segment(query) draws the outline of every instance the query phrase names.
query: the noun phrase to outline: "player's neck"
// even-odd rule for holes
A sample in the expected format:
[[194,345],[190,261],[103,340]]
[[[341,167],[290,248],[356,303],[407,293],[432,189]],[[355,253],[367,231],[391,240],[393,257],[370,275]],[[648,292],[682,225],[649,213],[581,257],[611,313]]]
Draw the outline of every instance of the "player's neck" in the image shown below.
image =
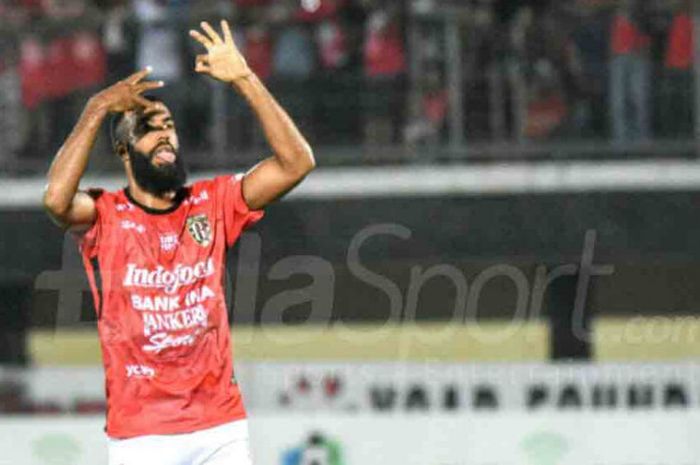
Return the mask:
[[133,180],[133,179],[130,180],[128,185],[129,195],[137,202],[141,205],[150,209],[159,210],[165,210],[172,207],[176,201],[176,191],[169,192],[161,196],[158,196],[144,190]]

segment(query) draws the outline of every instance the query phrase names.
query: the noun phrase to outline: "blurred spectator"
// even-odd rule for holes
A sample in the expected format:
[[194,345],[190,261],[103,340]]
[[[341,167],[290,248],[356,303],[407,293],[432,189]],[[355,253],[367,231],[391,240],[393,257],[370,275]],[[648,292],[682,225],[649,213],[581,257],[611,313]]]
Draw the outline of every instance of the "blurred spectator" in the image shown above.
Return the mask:
[[87,91],[91,91],[102,85],[105,80],[107,64],[106,55],[98,34],[94,31],[81,30],[75,33],[72,37],[71,63],[72,75],[74,78],[74,86],[76,90]]
[[680,0],[676,8],[668,34],[663,72],[663,81],[661,85],[661,129],[664,137],[692,136],[693,131],[693,107],[694,103],[693,94],[693,39],[692,0]]
[[603,137],[607,132],[607,103],[606,99],[608,76],[608,52],[609,48],[608,33],[610,26],[608,16],[604,9],[585,1],[579,1],[575,21],[575,27],[572,33],[572,45],[576,63],[579,84],[581,92],[574,111],[574,124],[579,135],[588,136]]
[[[270,29],[268,11],[265,7],[267,2],[248,2],[247,8],[240,11],[242,14],[240,23],[234,27],[234,40],[244,55],[250,67],[261,80],[269,81],[273,73],[273,56],[274,44],[273,35]],[[251,117],[249,107],[234,93],[226,92],[225,96],[227,103],[226,115],[218,115],[228,119],[227,137],[236,149],[247,149],[262,144],[263,140],[257,125]]]
[[273,46],[272,37],[269,30],[265,24],[261,22],[256,22],[246,28],[245,33],[245,44],[244,51],[246,59],[250,67],[261,79],[266,80],[272,75],[272,50]]
[[[49,153],[56,151],[70,132],[85,100],[96,88],[104,83],[106,71],[106,57],[99,36],[95,30],[89,28],[89,22],[85,27],[61,32],[49,40],[43,60],[39,65],[43,76],[35,76],[38,82],[43,79],[43,83],[36,82],[39,86],[38,101],[46,100],[48,114],[46,123],[49,127]],[[49,156],[46,151],[41,155]]]
[[338,13],[337,21],[344,37],[345,46],[347,54],[347,65],[346,69],[352,73],[362,73],[364,33],[367,16],[367,12],[360,0],[346,0],[343,7]]
[[616,142],[630,142],[648,139],[650,135],[650,93],[651,65],[649,56],[650,38],[644,26],[645,13],[639,0],[620,0],[610,32],[611,36],[611,52],[609,90],[609,96],[613,137]]
[[17,64],[17,57],[10,37],[4,34],[0,34],[0,136],[3,142],[0,146],[0,164],[13,157],[21,142],[21,135],[22,131],[21,124],[21,90]]
[[572,42],[562,11],[555,8],[537,9],[528,6],[521,9],[516,17],[513,38],[515,47],[520,63],[519,68],[524,75],[524,82],[514,84],[523,87],[518,91],[514,91],[522,120],[519,124],[520,135],[532,139],[544,139],[554,137],[562,134],[570,117],[570,103],[577,100],[579,92],[575,71]]
[[40,38],[34,35],[29,35],[19,39],[19,62],[18,66],[20,77],[21,100],[25,109],[24,116],[24,124],[25,128],[18,153],[25,159],[30,156],[35,157],[41,154],[42,150],[48,146],[48,129],[46,124],[42,124],[44,120],[44,113],[40,107],[48,97],[46,73],[46,51]]
[[307,137],[311,137],[310,131],[313,127],[312,119],[315,102],[315,94],[317,90],[310,81],[316,68],[316,60],[313,41],[308,25],[302,24],[290,17],[282,27],[281,31],[277,37],[274,48],[273,65],[274,81],[272,85],[273,92],[285,108],[297,122]]
[[344,68],[348,63],[349,59],[347,45],[347,37],[340,23],[336,20],[326,20],[317,26],[316,35],[316,40],[318,45],[320,64],[323,70],[332,72]]
[[107,78],[110,83],[114,82],[127,76],[135,70],[134,53],[136,46],[134,39],[136,35],[131,11],[127,2],[122,0],[118,0],[108,7],[104,16],[104,24],[102,30],[102,38],[105,50],[107,54],[108,72]]
[[563,94],[554,68],[548,60],[541,60],[535,65],[530,88],[530,96],[527,107],[526,125],[524,129],[525,136],[530,139],[543,139],[553,136],[563,125],[568,113],[568,106]]
[[150,65],[153,69],[148,78],[154,80],[163,80],[167,86],[166,101],[176,121],[180,121],[182,116],[182,106],[187,94],[186,85],[183,81],[184,75],[184,46],[177,15],[177,10],[165,0],[134,0],[134,11],[139,30],[139,37],[136,50],[136,69],[142,69]]
[[469,139],[473,141],[491,137],[498,138],[505,137],[505,96],[503,92],[504,76],[502,64],[508,43],[502,39],[503,29],[495,23],[496,19],[491,0],[478,0],[472,3],[470,22],[462,28],[463,60],[465,82],[463,95],[465,128]]
[[153,66],[153,71],[149,77],[155,80],[163,80],[169,84],[181,79],[183,75],[182,50],[181,38],[175,25],[176,21],[175,12],[170,10],[169,6],[165,0],[134,0],[134,6],[136,19],[140,28],[140,36],[136,53],[136,69],[142,69],[148,66]]
[[[103,14],[103,21],[101,29],[102,41],[105,50],[107,63],[106,84],[112,84],[132,74],[136,70],[135,51],[137,47],[138,26],[128,0],[106,0],[104,4],[100,4]],[[99,168],[117,164],[117,157],[99,157]],[[105,126],[103,130],[103,139],[105,143],[110,140],[109,127]]]
[[364,77],[362,73],[365,13],[362,6],[355,1],[346,0],[327,3],[326,10],[314,24],[314,34],[318,67],[313,87],[315,99],[314,119],[315,141],[319,143],[354,144],[361,138],[363,119],[362,114]]
[[404,140],[407,144],[412,145],[421,142],[425,142],[429,144],[438,144],[441,134],[445,128],[448,109],[448,92],[438,69],[434,68],[427,71],[422,81],[422,94],[419,100],[419,107],[417,111],[418,115],[406,126],[404,133]]
[[364,44],[364,66],[366,82],[365,105],[365,140],[372,144],[386,144],[397,141],[398,129],[402,126],[404,76],[407,69],[402,30],[397,11],[383,8],[379,8],[369,15]]
[[[104,56],[99,38],[94,33],[94,18],[87,2],[82,0],[47,0],[49,1],[21,3],[27,13],[24,19],[19,39],[19,70],[21,78],[22,100],[33,112],[27,114],[25,136],[20,151],[25,155],[46,157],[58,147],[71,128],[69,121],[79,113],[79,101],[86,86],[103,81],[105,71]],[[71,27],[60,27],[64,23]]]
[[48,45],[47,60],[45,71],[50,77],[46,86],[47,94],[54,102],[67,97],[74,88],[74,80],[78,73],[74,73],[72,56],[73,46],[73,38],[69,36],[58,36],[51,41]]
[[21,80],[22,101],[24,106],[29,110],[33,110],[46,98],[47,92],[45,88],[47,81],[45,77],[46,68],[46,51],[39,37],[32,35],[27,35],[20,41],[20,61],[19,65]]
[[393,79],[403,74],[406,70],[406,62],[401,28],[395,13],[384,9],[378,9],[371,14],[366,34],[365,49],[365,70],[367,77],[381,79]]
[[309,31],[300,24],[293,22],[289,22],[283,28],[281,32],[278,36],[274,47],[273,62],[274,76],[281,78],[289,78],[297,80],[306,80],[310,78],[314,70],[315,64],[313,43]]

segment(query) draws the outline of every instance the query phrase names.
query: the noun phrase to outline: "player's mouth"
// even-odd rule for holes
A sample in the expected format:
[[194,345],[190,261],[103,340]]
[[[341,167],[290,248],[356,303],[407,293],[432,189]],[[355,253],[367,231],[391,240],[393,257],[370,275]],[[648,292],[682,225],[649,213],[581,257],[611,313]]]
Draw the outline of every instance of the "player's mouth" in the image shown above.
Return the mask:
[[174,163],[176,158],[175,149],[169,144],[162,144],[157,147],[153,153],[153,158],[162,163]]

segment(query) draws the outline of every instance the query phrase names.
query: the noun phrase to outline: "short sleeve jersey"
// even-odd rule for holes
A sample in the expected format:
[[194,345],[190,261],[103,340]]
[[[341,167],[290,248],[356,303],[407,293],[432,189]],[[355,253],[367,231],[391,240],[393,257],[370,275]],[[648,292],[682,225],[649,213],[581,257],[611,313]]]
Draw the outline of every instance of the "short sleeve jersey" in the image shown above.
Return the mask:
[[174,434],[194,431],[241,419],[246,415],[238,386],[233,375],[233,358],[224,288],[226,249],[234,244],[244,229],[258,221],[264,214],[260,211],[251,211],[243,198],[241,176],[224,176],[198,182],[182,190],[173,208],[161,211],[154,211],[139,205],[124,190],[116,192],[90,191],[96,203],[97,217],[95,223],[78,240],[94,299],[106,379],[107,415],[107,434],[115,439],[151,434]]

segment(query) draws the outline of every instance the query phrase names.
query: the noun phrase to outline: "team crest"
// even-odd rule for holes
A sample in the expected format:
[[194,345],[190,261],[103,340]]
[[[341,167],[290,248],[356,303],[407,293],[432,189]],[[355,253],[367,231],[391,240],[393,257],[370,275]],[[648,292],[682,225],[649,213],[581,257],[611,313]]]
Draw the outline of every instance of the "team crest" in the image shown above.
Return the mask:
[[207,216],[202,214],[189,217],[186,222],[188,231],[192,238],[201,246],[206,247],[211,243],[212,236],[212,232],[209,220]]

